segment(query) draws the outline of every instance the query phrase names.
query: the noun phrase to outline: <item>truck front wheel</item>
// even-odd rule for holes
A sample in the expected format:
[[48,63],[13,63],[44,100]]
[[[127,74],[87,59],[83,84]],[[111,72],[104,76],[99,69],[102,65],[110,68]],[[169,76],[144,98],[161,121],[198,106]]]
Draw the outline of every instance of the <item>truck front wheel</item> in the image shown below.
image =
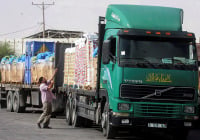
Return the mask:
[[103,135],[108,139],[111,139],[115,137],[116,133],[116,128],[111,125],[110,122],[110,118],[109,105],[110,104],[106,103],[104,108],[104,112],[102,114],[102,118],[101,123],[103,131]]

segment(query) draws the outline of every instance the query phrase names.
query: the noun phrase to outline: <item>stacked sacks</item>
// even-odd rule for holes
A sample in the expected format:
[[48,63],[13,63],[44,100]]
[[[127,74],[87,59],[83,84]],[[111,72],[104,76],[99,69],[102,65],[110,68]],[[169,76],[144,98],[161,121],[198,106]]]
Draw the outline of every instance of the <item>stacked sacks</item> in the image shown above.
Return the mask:
[[15,63],[14,62],[11,66],[11,71],[10,75],[11,77],[10,82],[16,82],[17,80],[17,72],[18,74],[17,68],[17,64]]
[[45,72],[47,73],[47,79],[51,79],[53,75],[54,71],[54,67],[53,63],[54,65],[55,55],[53,54],[48,55],[45,59],[46,63],[46,68]]
[[31,58],[31,79],[32,83],[37,83],[40,77],[47,77],[45,78],[49,79],[51,78],[53,74],[53,69],[54,71],[53,67],[54,57],[54,53],[49,52],[45,52],[43,53],[39,53],[38,55]]
[[15,60],[17,61],[14,61],[14,63],[16,66],[16,81],[15,82],[19,83],[23,83],[24,79],[25,67],[25,55],[22,55]]
[[6,57],[2,58],[1,63],[1,82],[6,83],[10,82],[21,83],[23,82],[24,74],[24,62],[25,60],[24,55],[17,57],[12,55],[10,56],[4,56]]
[[31,59],[31,65],[32,63],[31,68],[31,79],[32,83],[37,83],[38,82],[38,78],[37,74],[38,76],[37,71],[36,65],[37,57],[35,56],[34,55]]
[[9,60],[9,56],[6,56],[2,58],[1,61],[1,65],[0,70],[1,68],[1,82],[5,83],[6,81],[6,65],[5,65],[8,60]]
[[2,82],[10,82],[11,80],[11,64],[14,59],[14,56],[12,55],[10,56],[6,56],[2,58],[1,63],[1,72],[2,76],[1,74],[2,80],[1,78]]
[[16,57],[16,56],[11,55],[9,59],[8,59],[5,64],[6,68],[5,66],[6,70],[6,74],[5,78],[6,80],[4,81],[9,82],[14,82],[12,79],[14,78],[11,76],[15,76],[12,74],[12,70],[11,67],[12,69],[12,64],[14,60]]
[[[25,66],[25,55],[22,55],[18,57],[12,55],[10,56],[6,56],[2,58],[0,67],[1,75],[1,82],[6,83],[12,82],[13,83],[22,83],[24,82]],[[32,83],[37,83],[39,78],[39,77],[43,76],[49,79],[52,77],[53,73],[53,67],[54,57],[54,53],[46,52],[45,53],[41,53],[36,56],[33,56],[31,59],[31,77]]]

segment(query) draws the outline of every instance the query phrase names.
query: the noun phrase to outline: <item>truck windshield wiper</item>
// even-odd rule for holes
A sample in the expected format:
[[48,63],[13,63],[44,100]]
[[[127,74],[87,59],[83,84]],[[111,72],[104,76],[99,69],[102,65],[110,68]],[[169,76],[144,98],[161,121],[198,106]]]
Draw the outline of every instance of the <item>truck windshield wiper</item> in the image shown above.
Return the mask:
[[151,63],[148,59],[144,58],[133,58],[133,60],[138,60],[146,62],[146,63],[151,64]]
[[146,58],[132,58],[135,60],[144,61],[142,62],[137,62],[137,65],[143,65],[147,64],[153,67],[154,67],[154,63],[152,63]]
[[[172,58],[162,58],[162,61],[166,61],[168,63],[163,62],[166,64],[180,65],[184,65],[184,66],[188,64],[192,64],[196,61],[193,62],[192,60],[188,61],[190,60],[189,59],[178,57],[174,57]],[[191,61],[192,61],[191,63],[190,61]]]
[[163,93],[170,90],[174,89],[176,87],[171,87],[161,90],[155,90],[155,92],[151,94],[147,95],[141,98],[145,99],[153,96],[161,96],[162,94]]

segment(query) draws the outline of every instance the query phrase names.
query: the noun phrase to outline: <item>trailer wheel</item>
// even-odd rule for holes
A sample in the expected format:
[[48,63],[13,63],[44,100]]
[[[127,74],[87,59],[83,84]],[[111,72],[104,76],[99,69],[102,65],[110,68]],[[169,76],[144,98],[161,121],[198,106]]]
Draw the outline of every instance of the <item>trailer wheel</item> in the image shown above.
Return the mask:
[[72,117],[71,114],[71,100],[68,98],[66,102],[66,112],[65,110],[66,120],[67,124],[70,125],[72,124],[71,117]]
[[17,90],[14,94],[13,99],[13,108],[14,112],[21,113],[25,111],[25,106],[20,106],[20,100],[24,100],[22,99],[24,98],[20,99],[20,94]]
[[13,112],[13,95],[12,91],[8,91],[7,98],[7,111],[12,112]]
[[109,104],[107,103],[106,102],[103,113],[102,114],[102,119],[101,123],[103,131],[103,135],[108,139],[111,139],[115,137],[116,133],[116,128],[110,125],[110,119]]
[[82,119],[79,115],[78,117],[77,108],[77,102],[76,97],[74,100],[73,98],[72,105],[72,125],[74,128],[80,126],[81,125],[81,121]]

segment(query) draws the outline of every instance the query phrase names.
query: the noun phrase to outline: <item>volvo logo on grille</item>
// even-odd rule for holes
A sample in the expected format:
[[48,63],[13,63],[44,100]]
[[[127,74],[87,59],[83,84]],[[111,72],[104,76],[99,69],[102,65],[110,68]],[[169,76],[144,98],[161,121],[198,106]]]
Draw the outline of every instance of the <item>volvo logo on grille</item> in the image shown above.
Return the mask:
[[160,90],[155,90],[155,96],[160,96],[158,97],[162,96],[162,94]]

